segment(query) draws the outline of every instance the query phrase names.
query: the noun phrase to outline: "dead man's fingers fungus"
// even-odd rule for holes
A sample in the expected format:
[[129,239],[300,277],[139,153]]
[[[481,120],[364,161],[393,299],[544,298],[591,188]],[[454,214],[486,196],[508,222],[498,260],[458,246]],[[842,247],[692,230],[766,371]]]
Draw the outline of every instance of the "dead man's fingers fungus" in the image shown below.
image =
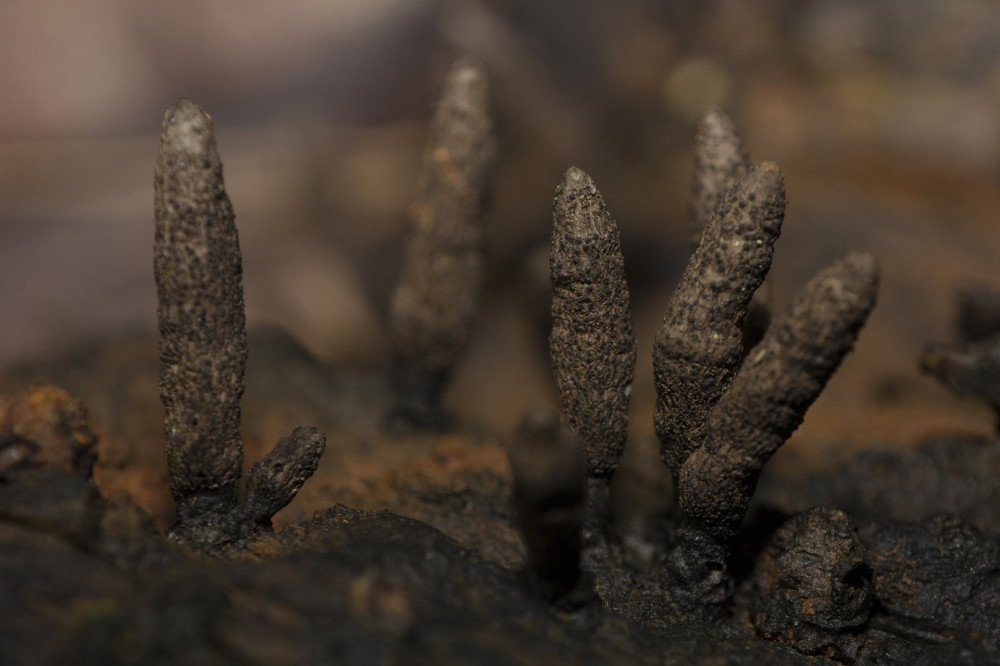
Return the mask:
[[160,396],[166,411],[165,426],[171,490],[178,505],[178,518],[235,507],[244,451],[239,437],[240,400],[244,390],[247,348],[240,248],[233,209],[226,194],[211,119],[194,101],[182,99],[165,112],[154,179],[155,223],[154,268],[158,297],[158,322],[160,337]]
[[566,425],[580,438],[587,475],[593,478],[607,479],[616,469],[625,443],[628,407],[636,353],[630,310],[630,299],[625,277],[618,228],[591,178],[579,168],[569,168],[554,198],[550,266],[553,289],[552,326],[549,342],[551,361],[557,383]]
[[703,232],[714,216],[716,211],[735,182],[744,175],[750,166],[749,157],[732,121],[719,109],[710,109],[702,118],[697,127],[694,171],[689,204],[689,226],[694,246],[699,243]]
[[417,426],[432,425],[440,419],[439,400],[443,387],[467,342],[478,307],[482,279],[484,229],[480,213],[487,174],[495,152],[486,76],[481,66],[468,60],[459,60],[449,72],[431,124],[417,201],[411,207],[412,228],[406,245],[402,271],[390,304],[390,332],[393,349],[392,379],[397,400],[396,416]]
[[289,504],[305,482],[316,470],[326,445],[326,436],[315,427],[296,427],[290,436],[280,439],[271,452],[252,466],[247,478],[244,506],[247,519],[266,528],[271,528],[271,519],[276,513]]
[[751,299],[770,268],[774,242],[779,236],[785,208],[784,180],[778,167],[771,162],[752,166],[730,190],[707,227],[670,302],[654,344],[653,361],[657,398],[655,428],[661,443],[661,457],[676,476],[686,460],[700,445],[709,412],[727,388],[740,365],[744,351],[743,325]]
[[250,534],[271,528],[270,518],[289,502],[316,468],[325,444],[325,436],[314,428],[297,428],[290,437],[280,440],[271,453],[253,466],[247,482],[246,500],[241,503],[237,491],[244,455],[240,434],[240,401],[244,391],[247,344],[240,248],[233,209],[224,188],[221,162],[216,147],[211,119],[194,101],[183,99],[165,112],[154,182],[155,231],[154,270],[158,293],[158,319],[160,339],[160,395],[165,408],[168,470],[178,518],[170,533],[174,539],[202,549],[220,548]]
[[704,430],[704,442],[685,462],[679,474],[679,503],[685,514],[715,536],[725,539],[733,535],[744,515],[764,464],[800,425],[807,410],[850,349],[876,300],[879,276],[876,264],[872,256],[853,252],[816,275],[801,290],[787,311],[774,321],[760,344],[752,350],[729,388],[714,407]]

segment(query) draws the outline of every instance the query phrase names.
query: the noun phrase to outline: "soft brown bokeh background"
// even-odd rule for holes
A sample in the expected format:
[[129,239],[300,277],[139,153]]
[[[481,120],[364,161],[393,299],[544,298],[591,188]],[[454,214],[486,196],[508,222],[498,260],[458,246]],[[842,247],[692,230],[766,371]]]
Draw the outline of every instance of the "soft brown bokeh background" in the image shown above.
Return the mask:
[[489,285],[482,321],[446,400],[459,416],[510,434],[526,407],[554,402],[546,355],[546,260],[551,194],[566,167],[576,165],[592,174],[621,227],[640,345],[628,463],[636,473],[656,475],[649,351],[666,302],[686,259],[686,199],[696,118],[707,106],[721,105],[735,118],[754,160],[776,160],[786,175],[790,204],[771,279],[778,309],[812,273],[852,248],[877,254],[884,272],[880,303],[858,346],[780,459],[789,466],[817,459],[811,452],[874,443],[907,444],[940,430],[988,431],[991,416],[978,405],[953,398],[916,370],[923,343],[951,338],[955,287],[974,281],[1000,287],[996,259],[1000,254],[1000,10],[991,0],[810,0],[648,2],[640,0],[287,0],[281,3],[182,0],[171,2],[12,0],[0,6],[0,364],[53,355],[82,343],[155,328],[155,297],[151,267],[151,174],[162,110],[182,95],[196,99],[212,114],[241,233],[249,321],[285,326],[322,359],[338,365],[379,366],[385,357],[384,308],[395,277],[431,105],[443,73],[456,55],[469,52],[485,62],[493,83],[500,150],[489,211]]

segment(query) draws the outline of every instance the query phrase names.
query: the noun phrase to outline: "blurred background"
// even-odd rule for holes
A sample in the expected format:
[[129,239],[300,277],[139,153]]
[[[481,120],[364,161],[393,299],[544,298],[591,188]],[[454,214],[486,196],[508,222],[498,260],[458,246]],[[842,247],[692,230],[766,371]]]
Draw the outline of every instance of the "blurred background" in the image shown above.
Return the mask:
[[720,105],[735,119],[753,160],[776,160],[786,177],[790,205],[771,276],[774,308],[780,310],[810,275],[853,248],[877,254],[884,272],[880,302],[858,345],[780,459],[783,466],[808,464],[814,451],[846,451],[871,443],[904,445],[940,431],[989,432],[992,415],[978,404],[954,398],[916,368],[924,344],[953,339],[956,288],[979,283],[999,287],[1000,227],[1000,6],[990,0],[675,0],[324,0],[246,1],[6,0],[0,8],[0,366],[51,357],[81,344],[155,330],[155,291],[152,276],[152,172],[162,111],[179,97],[192,97],[212,113],[241,237],[250,325],[278,325],[292,332],[314,354],[332,365],[377,368],[386,362],[385,307],[396,277],[430,112],[443,75],[456,55],[471,54],[483,61],[491,78],[499,149],[487,214],[489,275],[483,315],[446,400],[459,417],[509,435],[527,407],[555,402],[547,358],[547,259],[552,193],[566,167],[575,165],[591,173],[620,225],[639,344],[628,463],[640,474],[655,452],[650,348],[667,301],[688,257],[687,204],[696,122],[706,108]]

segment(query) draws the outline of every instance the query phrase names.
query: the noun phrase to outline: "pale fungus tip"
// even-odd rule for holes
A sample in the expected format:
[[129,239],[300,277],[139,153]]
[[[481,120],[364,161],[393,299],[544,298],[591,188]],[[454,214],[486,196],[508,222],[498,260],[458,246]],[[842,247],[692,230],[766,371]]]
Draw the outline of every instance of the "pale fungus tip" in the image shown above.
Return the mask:
[[462,58],[454,63],[447,77],[447,87],[467,92],[473,92],[486,89],[486,75],[484,67],[477,61],[470,58]]
[[593,185],[593,181],[589,175],[581,169],[575,166],[570,168],[564,173],[563,184],[566,189],[576,189],[586,187]]
[[214,131],[211,116],[192,100],[187,98],[182,98],[165,111],[162,126],[162,140],[165,147],[170,151],[197,155],[209,153],[215,153]]

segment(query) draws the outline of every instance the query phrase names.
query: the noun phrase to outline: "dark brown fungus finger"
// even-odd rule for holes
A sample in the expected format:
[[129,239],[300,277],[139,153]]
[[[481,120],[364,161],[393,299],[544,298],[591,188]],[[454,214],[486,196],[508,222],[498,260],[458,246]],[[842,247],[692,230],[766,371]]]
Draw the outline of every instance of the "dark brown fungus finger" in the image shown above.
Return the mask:
[[934,377],[960,395],[970,396],[988,401],[997,416],[997,428],[1000,432],[1000,293],[988,287],[970,287],[962,290],[959,295],[959,308],[958,327],[962,342],[951,345],[932,345],[926,349],[921,359],[921,369]]
[[1000,335],[987,339],[950,346],[946,345],[937,345],[929,347],[921,358],[921,369],[934,377],[960,395],[970,396],[987,401],[997,415],[1000,425]]
[[289,504],[305,482],[316,470],[326,445],[326,436],[315,427],[296,427],[290,436],[282,438],[268,455],[254,464],[247,477],[244,513],[246,519],[267,529],[271,528],[271,519],[276,513]]
[[679,473],[679,500],[684,513],[721,540],[733,536],[746,511],[762,467],[800,424],[805,413],[851,348],[876,299],[879,272],[872,256],[854,252],[821,272],[803,287],[786,313],[775,320],[762,342],[752,350],[729,388],[713,408],[704,429],[704,444],[690,455]]
[[751,168],[731,189],[708,226],[671,300],[654,344],[653,359],[657,396],[655,427],[661,442],[661,456],[676,476],[686,460],[700,444],[708,414],[728,386],[740,365],[744,350],[743,325],[751,298],[770,268],[774,242],[779,236],[785,208],[784,180],[778,167],[772,163],[762,163]]
[[234,213],[224,188],[221,163],[215,143],[211,119],[195,102],[182,99],[165,113],[155,176],[155,227],[154,266],[158,295],[158,318],[160,337],[160,394],[166,413],[167,460],[171,487],[177,506],[177,520],[170,532],[172,539],[203,550],[221,549],[239,539],[270,527],[270,518],[291,500],[316,467],[326,438],[314,428],[298,428],[250,471],[245,502],[239,504],[238,487],[244,453],[240,437],[240,401],[244,391],[247,348],[241,259]]
[[697,246],[704,230],[712,220],[717,210],[734,183],[744,175],[750,166],[749,157],[732,121],[720,109],[710,109],[702,118],[697,128],[694,173],[692,180],[689,208],[689,224],[693,244]]
[[552,329],[549,340],[551,361],[560,394],[565,423],[581,439],[587,476],[606,481],[617,467],[626,439],[627,413],[636,353],[630,311],[630,301],[617,226],[590,177],[579,169],[570,167],[557,191],[553,206],[553,230],[550,259],[551,277],[553,286]]
[[419,198],[411,207],[412,228],[406,246],[402,272],[391,301],[390,331],[393,349],[392,379],[397,400],[396,417],[418,426],[436,425],[441,419],[439,399],[445,383],[466,344],[478,306],[483,267],[484,231],[480,214],[486,177],[494,152],[486,75],[479,65],[463,59],[451,68],[431,124],[429,141],[424,158]]
[[[689,226],[693,248],[698,247],[705,229],[709,225],[731,188],[750,168],[750,158],[732,120],[721,109],[713,108],[706,112],[699,123],[696,136],[696,150],[689,205]],[[760,341],[770,322],[770,302],[768,285],[764,281],[753,295],[742,327],[744,353]]]
[[166,413],[167,458],[171,489],[178,506],[178,524],[201,514],[231,510],[237,503],[237,487],[243,460],[243,449],[238,430],[240,423],[240,400],[244,390],[247,349],[241,259],[233,209],[224,189],[222,166],[215,143],[211,117],[194,102],[183,98],[164,113],[159,154],[155,169],[155,231],[154,266],[158,297],[158,322],[160,337],[160,394]]
[[513,504],[515,516],[522,533],[526,550],[526,574],[541,596],[557,603],[567,603],[580,592],[581,574],[580,565],[581,537],[584,515],[584,473],[581,455],[575,437],[560,425],[558,417],[550,411],[540,410],[527,415],[509,452],[513,478]]

